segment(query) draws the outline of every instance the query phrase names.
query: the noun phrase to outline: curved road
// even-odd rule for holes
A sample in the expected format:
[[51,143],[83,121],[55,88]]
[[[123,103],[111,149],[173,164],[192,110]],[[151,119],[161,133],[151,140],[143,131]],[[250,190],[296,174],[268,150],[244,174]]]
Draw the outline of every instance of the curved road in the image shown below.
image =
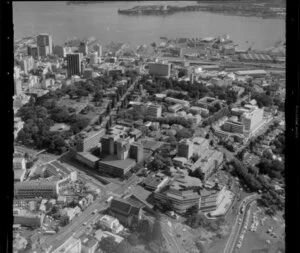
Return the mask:
[[[239,206],[239,210],[242,206],[244,202],[245,204],[245,209],[243,213],[244,214],[241,214],[239,213],[236,218],[232,231],[229,237],[225,247],[223,253],[229,253],[233,252],[237,240],[245,221],[246,215],[249,208],[249,206],[251,203],[252,202],[258,198],[258,196],[257,194],[246,197]],[[241,217],[242,221],[241,224],[238,224],[238,221]]]

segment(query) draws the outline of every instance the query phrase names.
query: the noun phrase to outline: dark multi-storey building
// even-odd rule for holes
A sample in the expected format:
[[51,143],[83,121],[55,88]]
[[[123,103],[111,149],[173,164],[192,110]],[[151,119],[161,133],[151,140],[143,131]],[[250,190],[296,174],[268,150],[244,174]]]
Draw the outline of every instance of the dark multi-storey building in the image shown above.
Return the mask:
[[82,54],[80,53],[74,53],[72,54],[67,54],[67,70],[68,76],[77,75],[81,75],[81,64]]
[[48,34],[39,34],[37,37],[37,45],[40,56],[47,56],[48,54],[52,54],[52,46],[53,48],[52,40],[52,36],[51,36]]

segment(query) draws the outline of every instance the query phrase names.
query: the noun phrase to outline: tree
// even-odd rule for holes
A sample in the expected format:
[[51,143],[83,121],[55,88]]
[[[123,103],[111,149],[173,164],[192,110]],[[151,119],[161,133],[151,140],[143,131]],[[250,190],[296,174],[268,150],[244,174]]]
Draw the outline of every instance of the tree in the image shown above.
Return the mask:
[[60,219],[60,225],[63,227],[69,224],[69,217],[67,216],[61,216]]
[[116,247],[117,249],[117,244],[113,238],[111,237],[104,237],[104,239],[103,237],[99,243],[99,246],[103,251],[108,252],[115,252]]
[[199,159],[199,155],[195,153],[194,153],[191,158],[191,159],[194,163]]
[[188,73],[187,69],[180,69],[178,73],[178,78],[180,78],[187,75]]
[[139,244],[139,240],[138,235],[137,233],[134,233],[130,234],[127,238],[129,243],[133,246],[135,246]]
[[205,253],[205,249],[202,242],[203,241],[197,240],[195,243],[196,246],[199,251],[199,253]]
[[198,214],[199,208],[197,205],[195,205],[193,206],[188,209],[187,208],[186,215],[188,216],[192,216]]

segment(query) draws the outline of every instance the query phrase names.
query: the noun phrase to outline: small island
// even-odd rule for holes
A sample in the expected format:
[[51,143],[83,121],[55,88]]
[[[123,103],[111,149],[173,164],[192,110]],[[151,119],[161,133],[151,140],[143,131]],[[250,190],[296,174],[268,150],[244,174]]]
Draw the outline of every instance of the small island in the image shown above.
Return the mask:
[[285,6],[276,7],[272,5],[268,4],[257,4],[239,3],[241,4],[233,3],[229,3],[227,2],[223,4],[220,3],[216,4],[199,5],[179,6],[160,5],[140,6],[136,6],[130,9],[120,10],[119,8],[118,12],[119,14],[128,15],[168,15],[180,12],[202,11],[205,12],[219,13],[228,15],[247,16],[251,17],[274,18],[285,18]]

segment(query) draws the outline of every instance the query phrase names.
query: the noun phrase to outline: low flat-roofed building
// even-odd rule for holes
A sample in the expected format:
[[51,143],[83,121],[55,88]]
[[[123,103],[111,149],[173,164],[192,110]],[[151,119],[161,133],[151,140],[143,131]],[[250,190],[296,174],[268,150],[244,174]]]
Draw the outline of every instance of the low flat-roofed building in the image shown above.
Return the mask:
[[245,127],[243,123],[241,122],[230,120],[226,121],[222,126],[222,129],[225,131],[233,133],[244,134]]
[[209,140],[205,138],[198,136],[193,138],[192,137],[193,147],[193,153],[196,154],[200,155],[206,150],[209,148]]
[[143,184],[146,189],[156,192],[156,191],[160,191],[169,181],[169,177],[166,176],[160,173],[155,174],[157,175],[150,175],[144,180],[142,184]]
[[51,198],[56,198],[58,194],[58,187],[57,182],[39,182],[30,181],[26,182],[18,182],[14,184],[14,194],[15,198],[20,199],[32,199],[36,197]]
[[168,64],[158,63],[150,63],[148,64],[149,68],[149,73],[152,74],[160,76],[169,77],[171,73],[171,64],[167,63]]
[[165,100],[170,103],[179,104],[180,104],[185,107],[189,107],[190,105],[189,101],[178,99],[170,97],[166,97]]
[[107,231],[103,231],[99,229],[95,233],[95,237],[99,242],[104,238],[110,237],[114,239],[117,244],[121,243],[124,239],[123,237],[116,235]]
[[177,156],[172,159],[174,164],[175,165],[180,166],[184,166],[188,161],[188,159],[184,157],[181,157]]
[[117,160],[105,161],[103,160],[98,162],[98,170],[107,174],[119,177],[121,177],[125,175],[127,173],[136,165],[136,161],[132,159],[128,158],[129,159],[121,160]]
[[54,125],[50,127],[50,131],[53,132],[59,132],[68,131],[70,128],[70,126],[66,124],[62,123],[58,123],[54,124]]
[[180,104],[174,104],[176,105],[169,106],[168,109],[169,111],[175,113],[183,108],[184,107]]
[[133,138],[134,138],[135,142],[136,141],[142,136],[142,132],[140,130],[136,129],[132,129],[129,133],[129,136]]
[[182,139],[178,144],[178,150],[177,155],[181,157],[186,157],[184,158],[190,159],[194,151],[194,146],[193,142],[187,139]]
[[199,206],[201,197],[198,193],[191,190],[180,191],[178,190],[172,189],[168,189],[168,190],[158,193],[158,192],[154,194],[154,196],[155,200],[162,204],[166,203],[170,203],[171,204],[174,211],[180,213],[185,213],[187,209],[191,207],[196,205]]
[[23,182],[26,174],[26,170],[14,170],[14,182]]
[[81,239],[76,239],[76,238],[72,236],[65,241],[58,247],[52,251],[50,252],[53,253],[81,253],[82,249]]
[[191,171],[200,170],[201,170],[202,173],[204,173],[204,179],[206,180],[209,175],[220,166],[223,161],[224,157],[224,155],[222,152],[215,150],[211,150],[207,149],[204,153],[202,153],[199,159],[194,163],[190,169]]
[[201,114],[204,108],[196,106],[192,106],[191,108],[190,106],[190,112],[194,113],[195,114]]
[[95,156],[88,152],[77,152],[76,155],[76,159],[86,165],[90,168],[94,169],[96,166],[98,161],[100,160],[99,157]]
[[84,253],[94,253],[96,250],[99,243],[99,241],[93,237],[85,234],[80,237],[81,243],[81,252]]
[[33,213],[23,209],[17,209],[13,211],[14,219],[14,224],[20,224],[21,226],[34,227],[38,227],[42,226],[43,222],[44,216],[43,214],[39,214]]
[[207,109],[208,107],[213,106],[217,103],[221,101],[215,98],[209,97],[204,97],[200,99],[197,102],[197,103],[200,107],[205,108]]
[[267,74],[268,73],[264,70],[245,70],[241,71],[237,71],[234,73],[238,76],[246,76],[257,77],[266,76]]
[[155,94],[156,99],[162,100],[168,95],[165,94]]
[[68,217],[70,221],[77,215],[81,213],[81,209],[77,206],[73,208],[66,208],[59,210],[61,211],[61,215],[64,216]]
[[113,217],[108,215],[105,215],[101,217],[99,221],[100,224],[109,229],[114,233],[121,233],[119,232],[123,231],[124,227],[119,223],[118,219],[117,219]]
[[14,170],[20,170],[18,169],[25,170],[26,170],[26,162],[25,158],[21,157],[14,157],[13,160],[13,166]]
[[141,208],[135,206],[124,200],[114,198],[111,202],[108,210],[108,214],[116,218],[122,223],[126,226],[130,226],[133,224],[138,222],[141,218],[142,212]]
[[226,187],[224,187],[220,190],[215,190],[211,191],[205,190],[205,189],[201,191],[201,198],[200,211],[205,212],[210,212],[216,210],[220,204],[223,200],[226,195]]
[[184,190],[190,187],[202,187],[202,183],[200,179],[198,178],[189,176],[189,175],[184,174],[174,179],[175,180],[171,183],[170,187],[173,189],[180,190]]
[[76,146],[78,152],[84,152],[88,151],[92,148],[97,146],[99,144],[101,137],[103,137],[105,134],[106,130],[104,128],[96,131],[85,132],[79,133],[80,138],[77,143]]

